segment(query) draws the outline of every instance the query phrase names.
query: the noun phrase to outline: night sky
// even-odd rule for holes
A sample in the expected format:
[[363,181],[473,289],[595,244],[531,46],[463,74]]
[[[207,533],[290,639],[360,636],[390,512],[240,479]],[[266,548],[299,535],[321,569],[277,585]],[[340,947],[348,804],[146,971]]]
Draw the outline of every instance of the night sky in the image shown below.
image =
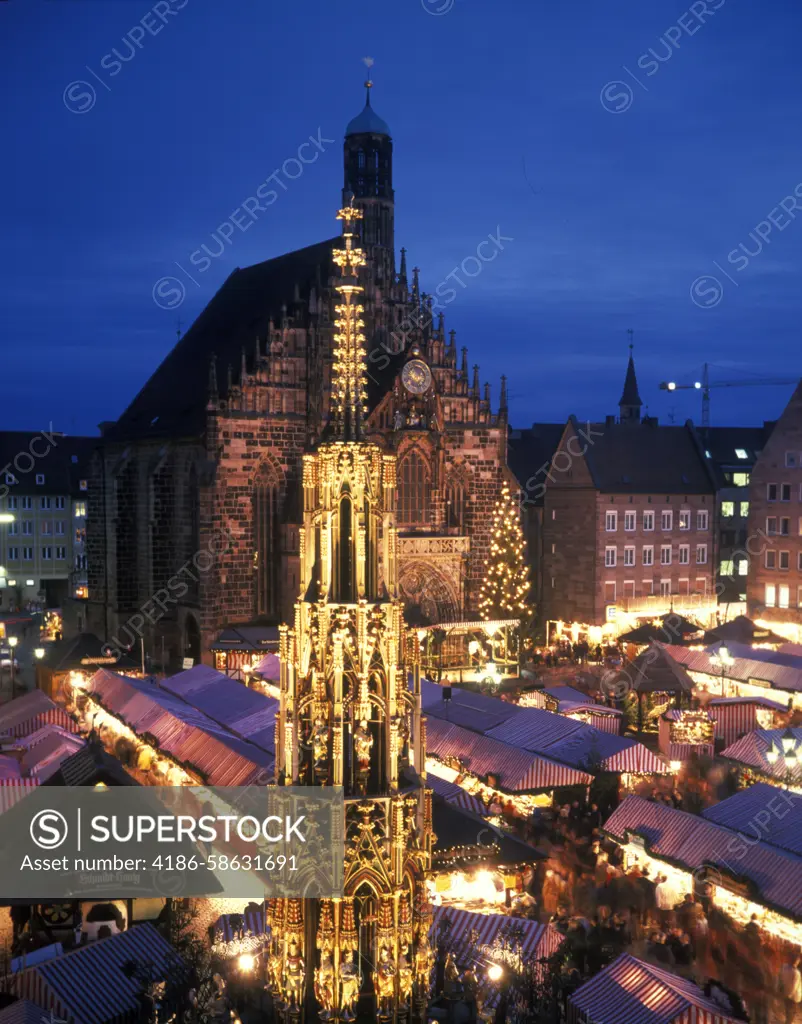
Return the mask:
[[[802,11],[797,0],[680,2],[625,0],[542,3],[529,0],[292,0],[286,3],[226,0],[9,0],[0,4],[0,85],[3,97],[3,236],[0,295],[5,401],[0,427],[94,433],[98,422],[118,417],[175,341],[178,316],[185,331],[231,271],[336,234],[343,128],[363,106],[364,55],[373,56],[373,106],[392,128],[395,149],[396,239],[422,271],[423,290],[432,291],[498,230],[511,241],[473,279],[463,274],[445,318],[497,397],[500,374],[510,376],[512,424],[600,417],[615,410],[624,378],[629,328],[633,328],[641,397],[660,421],[699,418],[699,394],[660,392],[661,379],[695,380],[708,360],[714,381],[800,375],[800,273],[802,266],[802,136],[799,117]],[[278,198],[264,211],[242,216],[222,254],[200,272],[189,256],[203,247],[220,248],[212,233],[287,160],[292,175],[300,144],[319,135],[330,141],[296,179],[279,172]],[[793,389],[787,385],[713,391],[711,422],[755,424],[778,415]],[[165,275],[180,280],[187,293],[178,308],[159,308],[153,288]],[[168,306],[180,294],[170,282],[156,291]]]

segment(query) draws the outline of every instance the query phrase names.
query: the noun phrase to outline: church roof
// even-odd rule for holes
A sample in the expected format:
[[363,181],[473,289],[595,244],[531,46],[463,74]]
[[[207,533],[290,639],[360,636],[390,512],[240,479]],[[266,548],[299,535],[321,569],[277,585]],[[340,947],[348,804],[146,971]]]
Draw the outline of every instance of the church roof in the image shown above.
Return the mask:
[[625,406],[641,406],[642,402],[639,395],[633,356],[630,353],[623,392],[619,404]]
[[292,307],[297,286],[302,297],[306,296],[319,275],[327,283],[332,269],[332,249],[341,242],[338,236],[231,273],[193,324],[165,358],[116,423],[107,430],[105,437],[124,439],[146,436],[193,436],[204,430],[211,354],[216,355],[218,381],[224,391],[227,364],[231,364],[238,379],[243,345],[251,361],[257,334],[264,339],[270,317],[279,320],[282,304]]
[[370,96],[368,92],[364,109],[348,123],[346,130],[346,136],[365,133],[382,134],[389,137],[391,133],[389,127],[385,121],[376,114],[370,104]]

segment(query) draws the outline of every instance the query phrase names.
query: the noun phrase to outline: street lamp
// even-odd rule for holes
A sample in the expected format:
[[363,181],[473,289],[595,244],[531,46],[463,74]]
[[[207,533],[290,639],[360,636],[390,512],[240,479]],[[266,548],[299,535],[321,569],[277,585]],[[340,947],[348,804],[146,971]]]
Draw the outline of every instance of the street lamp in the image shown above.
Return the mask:
[[734,664],[735,659],[731,656],[727,647],[721,644],[718,650],[710,655],[710,662],[715,668],[720,669],[721,675],[721,695],[724,696],[724,680],[726,668]]
[[8,636],[8,642],[10,649],[11,688],[12,696],[14,692],[15,678],[15,650],[20,638],[13,636]]
[[800,747],[802,747],[802,741],[798,740],[789,726],[780,738],[780,746],[772,745],[766,753],[766,759],[772,765],[776,764],[781,756],[784,760],[786,775],[786,788],[790,788],[791,778],[796,768],[802,761],[800,754]]
[[41,647],[36,647],[33,652],[36,659],[39,660],[43,659],[45,655],[45,649]]

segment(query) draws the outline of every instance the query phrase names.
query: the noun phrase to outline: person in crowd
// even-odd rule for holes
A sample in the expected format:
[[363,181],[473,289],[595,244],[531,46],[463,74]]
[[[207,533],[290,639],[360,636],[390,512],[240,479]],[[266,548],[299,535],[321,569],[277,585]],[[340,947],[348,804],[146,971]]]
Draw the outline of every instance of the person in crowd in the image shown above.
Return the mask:
[[800,970],[800,956],[794,956],[782,965],[779,977],[779,991],[784,1004],[785,1024],[798,1024],[799,1011],[802,1000],[802,974]]
[[653,934],[647,946],[647,954],[660,965],[671,966],[674,964],[674,958],[671,949],[666,943],[666,937],[664,932],[660,931]]
[[669,884],[665,875],[659,875],[655,888],[655,900],[657,915],[661,927],[665,928],[670,927],[673,919],[673,910],[676,900],[676,895],[673,889]]

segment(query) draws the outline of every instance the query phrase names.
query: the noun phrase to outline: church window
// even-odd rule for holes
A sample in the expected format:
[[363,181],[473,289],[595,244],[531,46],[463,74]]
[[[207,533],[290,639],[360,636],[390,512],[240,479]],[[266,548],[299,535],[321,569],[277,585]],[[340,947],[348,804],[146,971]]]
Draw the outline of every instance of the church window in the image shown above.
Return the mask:
[[467,504],[469,491],[468,482],[464,473],[458,473],[451,478],[446,489],[446,509],[447,525],[451,527],[464,528],[466,522]]
[[414,526],[428,524],[430,520],[431,477],[428,465],[418,452],[412,451],[402,458],[399,465],[399,520],[401,524]]
[[271,467],[263,466],[259,471],[254,485],[252,501],[254,532],[254,558],[256,593],[256,614],[264,616],[274,616],[278,614],[277,586],[278,576],[278,517],[279,495],[278,481]]

